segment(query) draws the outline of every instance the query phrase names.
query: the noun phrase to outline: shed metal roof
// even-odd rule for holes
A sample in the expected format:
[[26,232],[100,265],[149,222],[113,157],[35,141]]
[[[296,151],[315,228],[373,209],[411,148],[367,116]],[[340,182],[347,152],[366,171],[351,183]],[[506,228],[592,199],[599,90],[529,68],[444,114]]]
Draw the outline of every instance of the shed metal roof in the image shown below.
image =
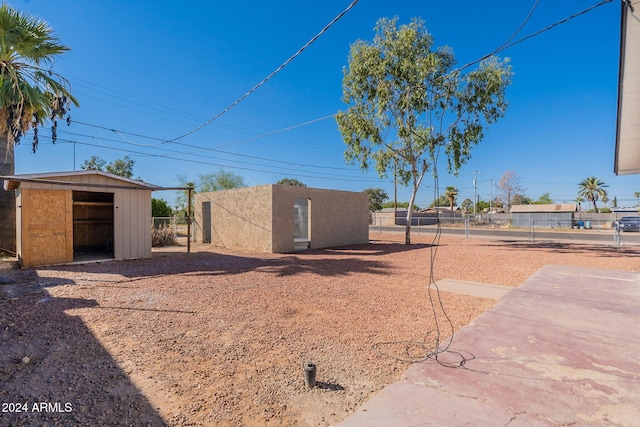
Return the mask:
[[529,205],[515,205],[510,208],[510,213],[541,213],[564,212],[573,212],[577,211],[577,204],[531,204]]
[[[5,190],[11,190],[19,188],[21,182],[35,182],[66,186],[76,186],[91,187],[89,186],[152,190],[152,191],[166,189],[159,186],[101,171],[89,170],[81,170],[83,171],[59,172],[53,172],[4,176],[0,176],[4,182],[3,186]],[[106,177],[122,184],[114,183],[113,185],[95,184],[80,182],[69,178],[87,176],[90,175],[96,175]]]

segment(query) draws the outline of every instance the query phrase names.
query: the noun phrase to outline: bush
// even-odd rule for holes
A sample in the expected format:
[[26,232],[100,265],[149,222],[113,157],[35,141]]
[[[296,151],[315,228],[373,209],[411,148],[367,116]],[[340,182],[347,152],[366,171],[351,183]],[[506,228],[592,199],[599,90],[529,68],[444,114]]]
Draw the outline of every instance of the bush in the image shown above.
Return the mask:
[[162,224],[159,228],[152,227],[152,247],[160,247],[165,246],[176,245],[177,242],[170,227]]

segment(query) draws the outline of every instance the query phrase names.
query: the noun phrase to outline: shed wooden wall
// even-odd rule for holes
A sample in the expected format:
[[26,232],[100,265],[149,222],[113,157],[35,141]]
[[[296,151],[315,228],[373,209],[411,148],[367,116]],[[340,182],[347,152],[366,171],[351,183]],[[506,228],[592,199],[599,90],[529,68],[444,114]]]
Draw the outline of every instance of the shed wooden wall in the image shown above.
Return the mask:
[[21,189],[18,205],[20,220],[20,228],[17,233],[19,263],[24,267],[70,262],[73,261],[73,228],[72,195],[70,190]]

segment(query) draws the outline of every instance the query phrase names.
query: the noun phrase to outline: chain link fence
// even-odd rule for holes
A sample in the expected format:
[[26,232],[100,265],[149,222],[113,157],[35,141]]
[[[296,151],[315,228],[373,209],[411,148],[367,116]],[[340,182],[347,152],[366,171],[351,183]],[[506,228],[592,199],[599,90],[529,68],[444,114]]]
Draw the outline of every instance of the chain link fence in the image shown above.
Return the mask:
[[[438,224],[445,233],[458,235],[466,238],[473,237],[506,238],[533,242],[538,241],[568,241],[590,243],[601,245],[616,246],[640,246],[640,232],[622,232],[616,226],[617,220],[624,215],[613,215],[609,218],[604,219],[586,215],[571,219],[521,219],[515,220],[509,214],[495,215],[478,215],[474,217],[448,213],[441,214],[418,215],[412,218],[412,231],[416,233],[428,233],[433,232]],[[402,232],[406,223],[406,217],[386,217],[378,215],[371,217],[370,222],[371,230],[379,232]]]

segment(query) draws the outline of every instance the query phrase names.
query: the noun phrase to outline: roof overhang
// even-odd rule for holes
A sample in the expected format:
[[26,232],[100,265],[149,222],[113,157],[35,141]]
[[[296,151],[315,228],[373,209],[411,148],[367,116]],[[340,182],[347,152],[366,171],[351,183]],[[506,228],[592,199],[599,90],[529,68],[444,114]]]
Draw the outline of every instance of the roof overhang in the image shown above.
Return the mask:
[[640,0],[622,0],[620,48],[620,63],[619,70],[617,126],[615,152],[614,171],[617,175],[640,174]]
[[[59,186],[109,188],[114,189],[126,189],[154,191],[176,189],[163,187],[100,171],[76,171],[72,172],[63,172],[13,175],[7,176],[0,176],[0,180],[2,180],[2,187],[5,191],[14,190],[20,188],[21,183],[32,183],[49,184]],[[100,175],[111,179],[115,183],[92,183],[72,180],[72,178],[87,175]]]

